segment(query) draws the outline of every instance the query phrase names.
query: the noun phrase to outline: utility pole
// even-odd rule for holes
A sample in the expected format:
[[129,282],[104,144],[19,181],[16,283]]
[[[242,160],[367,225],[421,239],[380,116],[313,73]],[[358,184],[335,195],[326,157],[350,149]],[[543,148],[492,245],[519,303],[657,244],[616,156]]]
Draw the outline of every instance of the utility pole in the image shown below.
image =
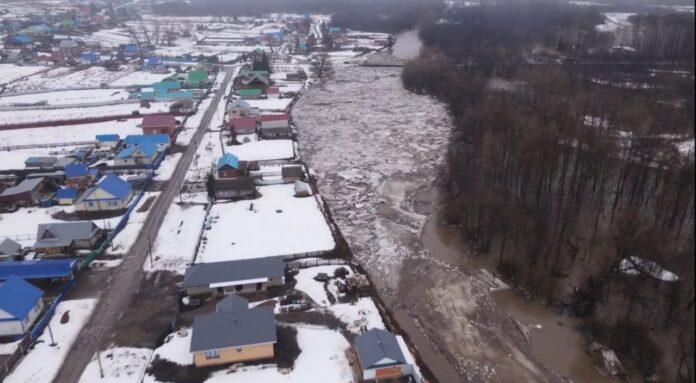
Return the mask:
[[152,244],[150,235],[148,235],[148,250],[150,262],[150,266],[154,269],[152,255]]
[[50,323],[50,321],[49,319],[47,326],[49,331],[49,335],[51,339],[50,347],[51,346],[56,346],[56,341],[55,343],[54,339]]
[[97,358],[99,370],[100,370],[100,374],[101,378],[104,378],[104,374],[103,369],[100,358],[100,353],[101,352],[97,351]]

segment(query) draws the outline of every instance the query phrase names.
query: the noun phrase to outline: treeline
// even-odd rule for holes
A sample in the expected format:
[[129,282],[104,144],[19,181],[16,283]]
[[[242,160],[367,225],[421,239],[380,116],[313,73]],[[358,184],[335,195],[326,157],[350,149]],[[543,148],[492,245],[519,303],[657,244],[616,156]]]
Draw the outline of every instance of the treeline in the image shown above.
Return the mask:
[[321,13],[333,15],[332,25],[364,31],[396,32],[412,28],[420,23],[432,21],[444,11],[445,5],[442,0],[289,0],[198,0],[194,2],[174,1],[159,3],[154,6],[155,12],[159,14],[178,16],[256,16],[265,14],[282,12],[303,14],[308,13]]
[[[683,152],[683,142],[694,138],[694,94],[693,57],[676,43],[637,49],[635,55],[617,54],[611,49],[611,39],[594,28],[603,18],[591,9],[548,3],[516,4],[459,9],[446,15],[450,23],[425,26],[421,34],[429,49],[403,69],[403,84],[414,92],[431,94],[448,103],[455,122],[446,159],[448,169],[444,177],[447,220],[461,228],[463,234],[476,250],[494,258],[505,277],[588,319],[594,334],[648,376],[658,374],[668,381],[694,381],[694,250],[695,194],[693,154]],[[683,31],[679,18],[641,16],[636,28],[643,30]],[[676,33],[693,43],[693,31]],[[641,31],[639,41],[657,41]],[[678,280],[669,277],[668,270],[677,274]],[[654,32],[663,37],[671,33]]]

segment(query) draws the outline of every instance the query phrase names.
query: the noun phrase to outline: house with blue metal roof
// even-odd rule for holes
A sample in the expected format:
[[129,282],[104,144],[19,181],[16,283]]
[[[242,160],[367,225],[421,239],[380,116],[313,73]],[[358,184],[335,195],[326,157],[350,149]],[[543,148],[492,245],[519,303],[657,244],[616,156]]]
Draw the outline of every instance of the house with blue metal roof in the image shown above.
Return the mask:
[[34,41],[33,40],[30,36],[25,33],[19,33],[11,35],[8,41],[10,45],[25,45],[30,44]]
[[99,148],[100,147],[112,148],[116,146],[117,146],[120,140],[120,136],[117,134],[105,134],[101,135],[96,135],[95,139],[96,139]]
[[137,144],[130,145],[119,152],[114,159],[114,164],[117,166],[149,166],[156,162],[156,160],[160,152],[155,144],[149,141],[145,141]]
[[123,143],[124,147],[128,148],[134,146],[141,145],[148,142],[154,144],[158,151],[163,151],[167,149],[170,145],[170,139],[169,135],[165,134],[150,134],[148,135],[129,135],[125,138]]
[[11,336],[22,335],[27,332],[38,317],[43,308],[43,299],[44,292],[30,283],[16,276],[9,276],[0,287],[0,336]]
[[218,159],[217,168],[218,178],[233,178],[237,177],[240,166],[238,158],[234,155],[230,153],[227,153]]
[[97,169],[91,169],[84,163],[72,163],[65,166],[66,186],[69,188],[83,189],[91,184],[96,180],[98,173]]
[[4,262],[0,263],[0,281],[6,280],[14,276],[26,280],[64,280],[74,278],[74,273],[78,260],[77,258],[69,258],[67,259],[44,259],[34,260],[12,261]]
[[76,211],[87,211],[91,212],[98,211],[113,211],[126,209],[134,193],[131,185],[125,180],[115,175],[110,174],[99,181],[94,187],[87,189],[75,204]]
[[409,375],[414,376],[414,370],[409,352],[400,336],[398,336],[388,331],[376,328],[374,328],[366,332],[355,338],[355,348],[357,352],[359,364],[362,374],[363,380],[368,381],[379,379],[387,379],[391,378],[396,379]]
[[101,57],[98,53],[90,51],[91,52],[84,52],[81,56],[81,62],[85,64],[93,64],[99,62]]

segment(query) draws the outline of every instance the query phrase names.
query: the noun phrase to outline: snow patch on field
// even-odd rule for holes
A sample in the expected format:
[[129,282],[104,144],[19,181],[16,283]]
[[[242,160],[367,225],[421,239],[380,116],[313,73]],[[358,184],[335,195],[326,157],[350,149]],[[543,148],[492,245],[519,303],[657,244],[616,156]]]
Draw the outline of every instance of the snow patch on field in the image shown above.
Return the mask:
[[[315,276],[320,273],[325,273],[331,277],[333,276],[335,271],[340,268],[345,268],[350,271],[350,268],[343,265],[336,266],[333,265],[329,266],[320,266],[302,269],[300,269],[298,274],[294,276],[296,282],[295,289],[303,292],[319,306],[326,307],[330,305],[326,292],[324,288],[324,283],[314,280]],[[331,285],[335,280],[332,280],[328,283]]]
[[205,205],[182,205],[172,202],[153,245],[153,267],[148,260],[144,264],[145,271],[168,270],[183,274],[187,264],[191,262],[196,250],[206,213]]
[[356,334],[361,334],[361,328],[371,329],[374,328],[386,329],[378,309],[372,299],[368,298],[360,298],[354,303],[344,303],[332,305],[328,309],[340,320],[346,324],[348,330]]
[[101,377],[98,362],[95,356],[87,366],[80,379],[79,383],[90,383],[94,382],[111,383],[127,383],[138,382],[147,367],[147,363],[151,356],[153,350],[142,348],[134,348],[118,347],[105,350],[100,353],[100,359],[104,374],[104,378]]
[[[41,334],[34,347],[22,360],[9,376],[5,378],[4,383],[41,383],[53,381],[59,369],[82,328],[87,322],[96,304],[97,299],[83,299],[81,300],[69,300],[61,302],[57,307],[54,315],[50,321],[50,325],[56,345],[50,346],[51,340],[47,329]],[[69,319],[66,323],[60,323],[64,315]]]
[[291,159],[295,157],[294,146],[294,142],[291,140],[262,140],[250,142],[240,145],[228,146],[226,148],[228,152],[234,154],[239,160],[246,161],[259,161],[272,160]]
[[119,134],[121,138],[131,134],[141,134],[143,130],[138,126],[141,122],[141,119],[128,119],[124,121],[111,121],[95,123],[74,125],[68,125],[56,127],[32,128],[0,131],[0,146],[31,145],[43,145],[58,144],[70,142],[94,141],[96,135],[107,134]]

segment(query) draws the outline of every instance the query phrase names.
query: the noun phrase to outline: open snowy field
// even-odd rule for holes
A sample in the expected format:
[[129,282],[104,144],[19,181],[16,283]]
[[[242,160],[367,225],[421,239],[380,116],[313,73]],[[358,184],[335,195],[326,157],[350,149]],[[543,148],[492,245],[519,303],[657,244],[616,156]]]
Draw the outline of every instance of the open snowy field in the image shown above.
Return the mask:
[[57,374],[59,369],[82,328],[87,322],[96,304],[96,299],[82,299],[80,300],[67,300],[60,303],[50,321],[51,330],[56,344],[51,347],[51,340],[47,329],[43,332],[33,347],[15,368],[10,375],[5,378],[4,383],[40,383],[51,382]]
[[[39,224],[46,223],[65,222],[51,217],[52,214],[64,210],[60,207],[45,208],[32,207],[28,208],[21,208],[15,212],[11,213],[2,213],[0,221],[0,236],[10,238],[20,243],[23,247],[32,246],[35,242],[37,234],[37,229]],[[102,226],[102,222],[95,222],[98,226]]]
[[153,245],[153,267],[148,260],[144,264],[145,271],[168,270],[183,274],[187,264],[192,262],[204,223],[206,215],[206,207],[202,204],[182,204],[172,203],[167,213]]
[[196,261],[197,263],[277,256],[329,251],[335,248],[335,244],[331,231],[314,197],[295,198],[292,184],[258,187],[261,197],[257,199],[214,204],[210,212],[206,230],[203,235],[208,240],[200,246]]
[[0,85],[8,84],[15,81],[20,78],[32,75],[41,71],[48,69],[48,67],[44,66],[33,65],[21,66],[13,64],[0,64]]
[[80,146],[62,146],[60,147],[47,148],[47,147],[27,149],[15,150],[10,151],[6,150],[0,150],[0,170],[9,170],[24,169],[24,162],[28,157],[35,156],[40,156],[65,155]]
[[22,110],[16,111],[0,111],[0,125],[5,125],[49,121],[75,120],[93,117],[112,116],[120,116],[131,115],[134,111],[143,114],[168,113],[172,102],[158,102],[156,103],[151,103],[149,108],[141,107],[139,103],[135,103],[75,108],[49,109]]
[[29,104],[44,103],[48,105],[65,105],[85,103],[86,104],[98,102],[116,101],[129,99],[129,93],[122,89],[91,89],[89,90],[79,90],[57,91],[42,93],[36,93],[14,96],[0,97],[0,106],[9,106],[21,104]]
[[[109,71],[102,67],[94,66],[86,69],[74,72],[56,71],[57,72],[49,71],[48,75],[43,73],[34,75],[15,82],[10,87],[10,91],[22,91],[52,89],[91,88],[98,88],[103,84],[107,84],[127,74],[132,70],[125,67],[118,71]],[[49,74],[55,73],[54,76]]]
[[87,124],[69,125],[55,127],[33,128],[8,130],[0,131],[0,146],[37,145],[58,144],[74,142],[90,141],[94,141],[96,135],[107,134],[119,134],[121,138],[131,134],[142,134],[142,129],[138,126],[141,122],[141,119],[134,118],[123,121],[117,121],[117,120]]
[[234,155],[241,161],[257,161],[276,160],[291,159],[295,157],[294,142],[291,140],[261,140],[259,141],[253,141],[239,145],[227,146],[226,151]]
[[175,153],[166,156],[164,160],[161,162],[159,167],[156,171],[156,176],[152,179],[155,181],[169,181],[179,161],[183,154],[181,153]]
[[147,86],[161,81],[169,77],[175,73],[171,68],[167,73],[153,73],[146,71],[136,71],[128,74],[108,84],[112,87],[116,87],[141,86]]
[[273,98],[269,99],[251,100],[246,100],[252,108],[258,108],[262,111],[273,112],[280,112],[284,111],[289,107],[293,100],[292,98],[278,98],[274,99]]

